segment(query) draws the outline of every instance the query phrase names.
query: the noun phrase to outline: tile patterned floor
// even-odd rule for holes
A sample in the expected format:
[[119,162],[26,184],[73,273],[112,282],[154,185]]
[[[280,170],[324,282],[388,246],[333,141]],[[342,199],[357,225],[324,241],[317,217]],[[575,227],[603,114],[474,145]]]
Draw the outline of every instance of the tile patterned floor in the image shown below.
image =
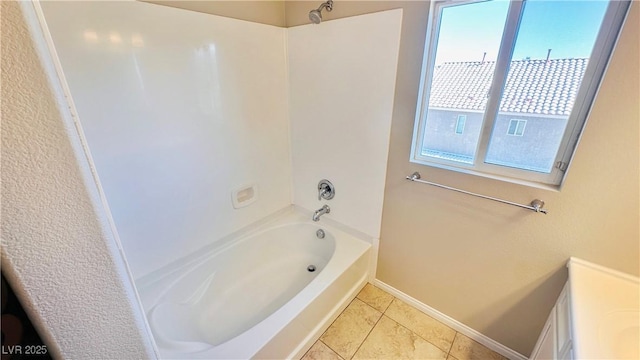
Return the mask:
[[506,358],[448,327],[438,321],[371,284],[367,284],[357,296],[304,356],[301,360],[397,359],[485,360],[505,360]]

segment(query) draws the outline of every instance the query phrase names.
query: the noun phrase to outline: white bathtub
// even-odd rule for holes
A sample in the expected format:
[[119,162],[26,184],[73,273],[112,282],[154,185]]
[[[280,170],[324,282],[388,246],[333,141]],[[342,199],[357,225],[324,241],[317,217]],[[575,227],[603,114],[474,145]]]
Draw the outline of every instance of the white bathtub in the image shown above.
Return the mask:
[[[367,281],[371,245],[364,240],[362,235],[335,223],[330,226],[326,217],[317,223],[310,220],[311,215],[291,207],[217,243],[216,248],[209,248],[157,271],[136,282],[149,324],[162,358],[204,358],[209,359],[288,358],[300,356]],[[319,228],[325,232],[324,238],[318,238],[316,233]],[[308,265],[314,265],[315,271],[308,271]]]

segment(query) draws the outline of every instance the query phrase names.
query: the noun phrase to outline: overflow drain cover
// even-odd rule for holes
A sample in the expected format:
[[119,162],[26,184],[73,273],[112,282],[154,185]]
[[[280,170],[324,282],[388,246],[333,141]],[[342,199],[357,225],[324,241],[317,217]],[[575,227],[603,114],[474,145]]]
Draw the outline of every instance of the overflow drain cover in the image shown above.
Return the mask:
[[313,265],[309,265],[307,268],[308,271],[310,272],[314,272],[316,269],[317,268]]

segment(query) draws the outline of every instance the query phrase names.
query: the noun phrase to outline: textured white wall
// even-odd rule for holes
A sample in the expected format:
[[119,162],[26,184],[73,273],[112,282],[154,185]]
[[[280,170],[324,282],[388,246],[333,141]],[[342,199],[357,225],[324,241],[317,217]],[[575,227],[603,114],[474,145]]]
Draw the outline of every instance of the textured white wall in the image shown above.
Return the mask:
[[[384,12],[296,27],[288,29],[288,49],[290,88],[290,111],[294,192],[294,203],[310,210],[316,210],[326,203],[332,207],[329,216],[374,238],[379,238],[388,149],[395,88],[402,9]],[[328,179],[336,186],[336,196],[330,201],[318,201],[317,183],[324,178]]]
[[[67,80],[94,162],[131,269],[136,279],[197,250],[291,203],[291,190],[286,86],[285,29],[134,1],[91,2],[42,2],[42,8]],[[246,208],[233,209],[231,191],[239,186],[252,183],[258,185],[258,200]]]
[[[99,197],[76,133],[67,111],[51,89],[47,76],[36,52],[36,43],[32,41],[18,2],[2,1],[0,6],[2,39],[1,68],[2,91],[1,158],[1,212],[2,268],[54,357],[76,359],[138,359],[155,358],[123,259],[109,230],[103,209],[99,205]],[[22,4],[27,9],[30,5],[26,2]]]

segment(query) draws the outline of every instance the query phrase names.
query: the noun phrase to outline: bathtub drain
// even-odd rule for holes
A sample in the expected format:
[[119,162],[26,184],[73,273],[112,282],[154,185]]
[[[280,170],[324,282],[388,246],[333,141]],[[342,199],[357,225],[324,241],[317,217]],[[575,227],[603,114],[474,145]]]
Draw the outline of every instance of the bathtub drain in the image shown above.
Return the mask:
[[317,268],[313,265],[309,265],[307,268],[307,271],[312,272],[314,272],[316,269]]

